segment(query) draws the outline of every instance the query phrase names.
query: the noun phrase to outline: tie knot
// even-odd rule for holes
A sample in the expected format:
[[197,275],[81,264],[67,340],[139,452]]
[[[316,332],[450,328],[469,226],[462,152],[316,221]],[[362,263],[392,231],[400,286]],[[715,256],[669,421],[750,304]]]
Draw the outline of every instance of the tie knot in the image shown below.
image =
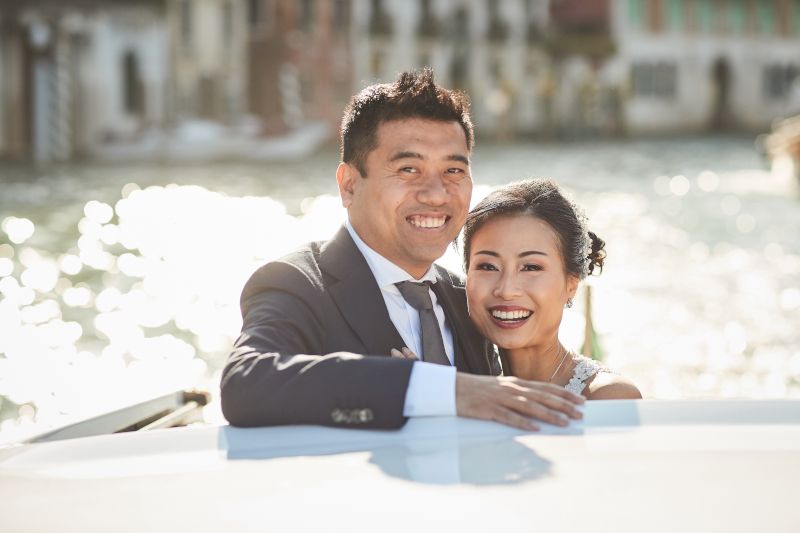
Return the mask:
[[401,294],[408,304],[418,311],[428,309],[432,309],[433,306],[429,291],[430,285],[430,281],[417,282],[403,281],[396,284]]

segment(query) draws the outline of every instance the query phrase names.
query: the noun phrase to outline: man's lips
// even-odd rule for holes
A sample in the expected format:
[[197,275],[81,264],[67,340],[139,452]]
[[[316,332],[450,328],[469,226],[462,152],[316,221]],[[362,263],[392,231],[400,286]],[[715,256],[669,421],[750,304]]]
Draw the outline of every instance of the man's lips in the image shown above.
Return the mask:
[[490,315],[494,323],[501,328],[510,329],[516,328],[521,326],[533,315],[533,311],[522,307],[514,306],[493,306],[488,309]]
[[420,214],[418,215],[411,215],[405,218],[413,227],[424,229],[437,229],[443,227],[451,217],[443,214]]

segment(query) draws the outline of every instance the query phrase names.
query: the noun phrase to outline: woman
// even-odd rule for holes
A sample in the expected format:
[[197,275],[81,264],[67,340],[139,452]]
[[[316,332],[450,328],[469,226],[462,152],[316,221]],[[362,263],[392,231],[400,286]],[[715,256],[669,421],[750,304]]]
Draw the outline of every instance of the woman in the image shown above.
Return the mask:
[[556,184],[549,180],[533,179],[507,185],[492,192],[469,213],[464,230],[464,259],[467,275],[466,287],[470,316],[482,334],[499,347],[505,374],[529,380],[553,382],[589,399],[641,399],[640,391],[629,381],[611,372],[595,361],[567,350],[559,341],[558,332],[564,307],[571,307],[580,281],[603,267],[605,243],[586,228],[586,220],[579,208],[565,197]]

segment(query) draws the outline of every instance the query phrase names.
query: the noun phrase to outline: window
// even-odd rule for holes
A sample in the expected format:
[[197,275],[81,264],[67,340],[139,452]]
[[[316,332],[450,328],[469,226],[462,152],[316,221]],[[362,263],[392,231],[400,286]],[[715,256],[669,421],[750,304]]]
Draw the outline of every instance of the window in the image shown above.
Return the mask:
[[312,27],[313,15],[313,7],[312,0],[303,0],[299,3],[300,19],[300,27],[305,31],[310,31]]
[[351,11],[350,0],[336,0],[334,3],[334,24],[337,29],[342,30],[346,30],[350,25]]
[[657,62],[655,63],[640,63],[633,65],[631,74],[633,90],[634,94],[638,97],[661,99],[674,99],[677,91],[677,69],[675,64],[666,62]]
[[764,69],[763,84],[763,88],[764,94],[767,100],[782,100],[788,98],[792,93],[794,89],[795,83],[800,83],[800,66],[790,65],[778,65],[774,64],[768,66]]
[[794,0],[793,5],[793,27],[795,35],[800,35],[800,0]]
[[227,48],[231,47],[234,31],[233,4],[229,1],[224,1],[221,7],[222,11],[222,25],[223,45]]
[[745,32],[746,26],[746,17],[747,7],[745,4],[745,0],[728,0],[729,9],[727,10],[728,16],[728,23],[727,25],[731,33],[736,34],[741,34]]
[[182,0],[180,3],[179,19],[180,29],[180,37],[182,46],[185,50],[191,48],[192,44],[192,17],[191,0]]
[[629,22],[631,27],[639,29],[643,27],[643,17],[644,13],[643,4],[644,0],[629,0],[628,5],[628,14]]
[[756,26],[758,33],[769,35],[774,34],[776,30],[775,7],[772,0],[759,0],[756,12]]
[[673,31],[678,31],[683,30],[685,18],[683,0],[668,0],[666,8],[667,10],[667,16],[666,14],[668,28]]
[[261,24],[262,13],[261,4],[261,0],[248,0],[248,20],[251,28],[258,28]]
[[123,57],[122,70],[123,82],[122,86],[123,92],[123,104],[126,112],[133,115],[139,115],[143,113],[143,84],[141,78],[139,65],[137,56],[131,51],[127,51]]
[[710,33],[714,27],[714,8],[712,0],[699,0],[696,7],[697,23],[698,30],[702,33]]

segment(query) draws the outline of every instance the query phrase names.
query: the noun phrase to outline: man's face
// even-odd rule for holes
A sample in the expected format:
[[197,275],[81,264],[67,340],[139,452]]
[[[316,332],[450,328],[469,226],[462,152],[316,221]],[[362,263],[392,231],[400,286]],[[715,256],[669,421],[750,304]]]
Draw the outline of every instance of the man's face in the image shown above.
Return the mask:
[[448,244],[454,240],[463,225],[468,210],[472,189],[468,149],[464,131],[458,123],[415,118],[383,122],[377,129],[377,147],[368,154],[365,164],[366,175],[362,176],[353,164],[342,163],[337,171],[337,179],[343,204],[348,210],[350,221],[356,231],[366,244],[416,278],[420,278],[444,252]]

